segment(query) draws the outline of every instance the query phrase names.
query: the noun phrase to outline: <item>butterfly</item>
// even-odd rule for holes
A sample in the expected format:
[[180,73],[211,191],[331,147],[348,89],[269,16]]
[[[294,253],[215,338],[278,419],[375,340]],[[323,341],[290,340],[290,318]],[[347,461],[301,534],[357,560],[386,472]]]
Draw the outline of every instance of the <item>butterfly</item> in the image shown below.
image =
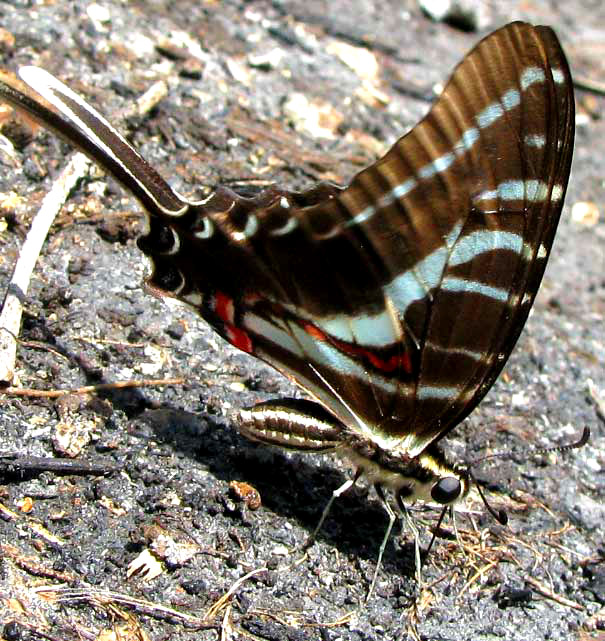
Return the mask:
[[549,27],[514,22],[487,36],[460,62],[430,112],[375,163],[357,174],[345,188],[326,181],[301,192],[273,186],[251,197],[220,186],[205,200],[189,201],[177,193],[102,116],[65,85],[42,69],[24,66],[19,75],[44,101],[3,82],[0,95],[69,141],[114,175],[142,204],[149,224],[138,245],[154,264],[147,285],[159,295],[176,298],[192,307],[230,344],[265,361],[303,388],[309,397],[265,401],[239,412],[239,431],[252,440],[305,452],[335,451],[352,461],[357,471],[354,478],[333,494],[337,497],[363,474],[377,490],[391,518],[379,560],[395,517],[383,490],[392,490],[402,511],[410,501],[425,500],[448,508],[468,494],[472,478],[467,466],[447,460],[438,442],[472,412],[496,380],[521,333],[542,278],[564,202],[573,151],[574,131],[574,95],[569,67],[556,35]]

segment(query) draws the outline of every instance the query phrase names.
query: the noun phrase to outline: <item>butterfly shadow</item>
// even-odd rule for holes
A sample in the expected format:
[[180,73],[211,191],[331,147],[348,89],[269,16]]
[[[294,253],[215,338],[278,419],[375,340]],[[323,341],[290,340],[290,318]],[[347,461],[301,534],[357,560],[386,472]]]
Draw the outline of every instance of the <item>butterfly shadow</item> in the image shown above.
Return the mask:
[[[116,418],[116,429],[144,439],[149,439],[203,465],[215,478],[228,484],[232,481],[245,481],[259,491],[265,511],[247,515],[246,520],[264,532],[268,557],[276,541],[301,550],[307,538],[315,529],[332,492],[350,478],[332,455],[291,454],[275,448],[250,442],[224,419],[183,409],[183,397],[180,390],[165,390],[161,402],[151,400],[148,391],[136,388],[98,390],[95,398],[109,403]],[[337,499],[315,539],[337,548],[341,554],[362,558],[372,564],[376,561],[378,550],[388,524],[388,517],[371,489],[362,482]],[[53,328],[39,318],[30,320],[36,327],[37,338],[41,336],[66,358],[70,366],[79,370],[88,385],[110,383],[91,362],[79,354],[71,353],[54,334]],[[407,535],[405,544],[393,554],[393,542],[398,539],[398,530],[395,526],[381,566],[389,573],[414,576],[414,553],[411,535]],[[284,526],[284,520],[265,519],[266,511],[300,524],[307,534],[300,536]],[[203,493],[200,488],[199,508],[207,507]],[[190,383],[188,394],[197,394],[196,383]],[[37,475],[31,472],[14,480],[25,480]],[[370,565],[367,571],[370,577],[374,567]],[[228,495],[223,485],[218,491]],[[136,481],[137,473],[131,477]]]
[[[321,515],[333,492],[351,477],[346,470],[339,469],[335,456],[291,453],[278,448],[252,442],[242,436],[228,420],[189,412],[164,403],[161,409],[145,410],[136,421],[146,423],[157,442],[164,442],[203,466],[222,484],[215,490],[226,514],[252,528],[257,557],[269,560],[276,542],[285,544],[294,553],[298,549],[302,555],[304,545],[317,526]],[[367,574],[370,581],[380,545],[388,524],[388,516],[372,490],[362,481],[334,502],[322,527],[316,535],[316,541],[336,547],[342,555],[368,560]],[[390,574],[414,577],[414,541],[408,532],[403,544],[393,554],[393,543],[399,540],[397,525],[393,530],[381,566]],[[253,512],[244,507],[236,509],[229,505],[230,494],[226,487],[233,481],[246,482],[259,492],[264,510]],[[198,507],[203,510],[207,508],[207,498],[200,488]],[[306,533],[285,525],[296,521]]]
[[[279,520],[267,519],[259,524],[268,542],[268,553],[277,540],[302,552],[305,544],[318,525],[322,512],[333,492],[351,478],[352,472],[340,469],[335,456],[291,453],[262,444],[251,443],[233,430],[232,438],[235,446],[231,460],[226,467],[224,459],[214,458],[210,469],[217,477],[229,481],[233,465],[238,479],[250,484],[260,493],[265,510],[284,518]],[[334,547],[342,554],[370,562],[366,570],[369,581],[388,525],[388,516],[371,488],[363,480],[334,501],[325,521],[315,537],[315,541]],[[414,545],[411,533],[406,533],[403,544],[399,546],[399,527],[395,525],[381,565],[387,573],[415,577]],[[291,528],[284,527],[284,519],[289,522],[296,521],[306,532],[302,535]],[[396,543],[396,554],[392,545]]]

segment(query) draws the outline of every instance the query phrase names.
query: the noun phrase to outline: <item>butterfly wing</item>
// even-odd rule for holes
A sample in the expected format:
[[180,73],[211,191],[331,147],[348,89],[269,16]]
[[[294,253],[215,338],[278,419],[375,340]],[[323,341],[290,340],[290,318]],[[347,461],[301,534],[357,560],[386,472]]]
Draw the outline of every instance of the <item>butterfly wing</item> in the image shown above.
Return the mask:
[[[452,166],[435,177],[446,184],[449,201],[460,206],[463,214],[458,222],[445,223],[446,259],[437,285],[418,307],[416,322],[413,308],[408,310],[409,325],[422,333],[421,361],[416,392],[417,401],[410,450],[444,434],[470,413],[491,387],[519,337],[538,289],[546,265],[563,204],[571,163],[574,133],[574,101],[571,77],[561,48],[551,29],[514,23],[485,39],[457,69],[443,96],[421,126],[428,129],[427,139],[455,139]],[[441,263],[432,252],[419,259],[429,266],[428,279],[440,271]],[[452,157],[440,149],[431,167],[448,163]],[[423,218],[423,210],[412,205],[409,210]],[[432,218],[442,221],[449,219],[438,212]]]
[[563,203],[571,161],[574,125],[573,89],[566,60],[554,33],[549,28],[513,23],[488,36],[461,62],[429,114],[379,161],[356,176],[345,190],[325,183],[300,194],[272,188],[250,199],[222,187],[200,203],[186,203],[99,115],[62,84],[40,70],[26,72],[26,80],[52,104],[51,111],[4,85],[0,93],[78,146],[120,179],[145,204],[150,227],[139,243],[155,264],[148,284],[162,295],[174,296],[194,306],[219,333],[236,346],[267,361],[309,391],[345,425],[386,447],[399,445],[413,457],[470,413],[498,376],[523,327],[543,273]]
[[[414,456],[469,414],[493,384],[520,334],[541,280],[562,208],[572,156],[574,125],[573,90],[567,62],[551,29],[514,23],[485,38],[460,64],[430,113],[377,163],[358,174],[344,191],[326,184],[299,195],[278,190],[251,201],[218,192],[198,220],[212,221],[216,231],[192,253],[205,264],[201,271],[192,264],[180,265],[183,289],[204,293],[203,315],[234,344],[266,360],[308,390],[344,423],[387,448],[398,444]],[[210,269],[222,273],[209,279]]]

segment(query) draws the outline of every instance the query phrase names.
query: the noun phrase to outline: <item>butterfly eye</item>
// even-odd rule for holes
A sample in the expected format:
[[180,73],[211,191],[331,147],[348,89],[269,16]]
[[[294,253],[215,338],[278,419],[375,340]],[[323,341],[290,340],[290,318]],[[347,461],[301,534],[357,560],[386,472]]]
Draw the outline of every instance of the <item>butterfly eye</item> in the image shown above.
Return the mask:
[[457,499],[460,495],[462,490],[460,480],[455,477],[443,477],[431,488],[431,496],[438,504],[446,505]]

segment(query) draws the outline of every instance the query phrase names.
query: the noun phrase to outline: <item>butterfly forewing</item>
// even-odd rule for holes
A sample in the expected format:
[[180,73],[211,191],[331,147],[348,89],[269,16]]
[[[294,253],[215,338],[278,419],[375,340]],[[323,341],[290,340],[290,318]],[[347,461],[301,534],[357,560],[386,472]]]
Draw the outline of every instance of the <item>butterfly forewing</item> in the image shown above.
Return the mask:
[[[520,333],[541,279],[563,203],[573,144],[573,95],[568,66],[552,30],[515,23],[487,37],[463,60],[426,118],[374,165],[357,175],[346,190],[329,187],[305,194],[275,193],[259,206],[236,198],[235,205],[208,215],[220,232],[201,242],[193,255],[210,265],[212,247],[225,270],[212,284],[233,306],[225,331],[225,313],[217,313],[216,299],[206,307],[206,317],[235,344],[262,357],[309,390],[345,424],[384,445],[403,444],[413,456],[449,430],[475,407],[498,375]],[[207,270],[200,269],[190,288],[207,293]]]
[[[310,205],[288,193],[253,212],[258,228],[239,243],[234,266],[246,284],[243,291],[227,290],[237,302],[239,322],[250,341],[251,350],[303,385],[349,426],[384,444],[404,443],[412,456],[449,430],[475,407],[498,375],[523,326],[541,278],[561,210],[571,159],[573,136],[573,95],[566,60],[552,31],[514,23],[481,42],[458,67],[430,114],[374,165],[357,175],[348,187]],[[263,272],[264,286],[253,274]]]
[[429,117],[440,118],[442,106],[446,113],[451,110],[450,89],[457,98],[466,87],[464,103],[473,105],[476,114],[461,134],[465,147],[475,139],[469,154],[459,154],[466,167],[467,179],[458,184],[458,198],[468,199],[459,230],[455,224],[452,234],[457,240],[446,237],[448,256],[437,287],[432,292],[432,301],[419,302],[418,318],[424,323],[422,337],[422,364],[419,372],[413,430],[415,442],[422,447],[423,436],[430,439],[445,432],[472,411],[498,375],[516,341],[526,319],[541,278],[561,210],[571,158],[573,135],[573,98],[568,68],[551,30],[537,30],[515,24],[484,41],[460,66],[441,100]]

